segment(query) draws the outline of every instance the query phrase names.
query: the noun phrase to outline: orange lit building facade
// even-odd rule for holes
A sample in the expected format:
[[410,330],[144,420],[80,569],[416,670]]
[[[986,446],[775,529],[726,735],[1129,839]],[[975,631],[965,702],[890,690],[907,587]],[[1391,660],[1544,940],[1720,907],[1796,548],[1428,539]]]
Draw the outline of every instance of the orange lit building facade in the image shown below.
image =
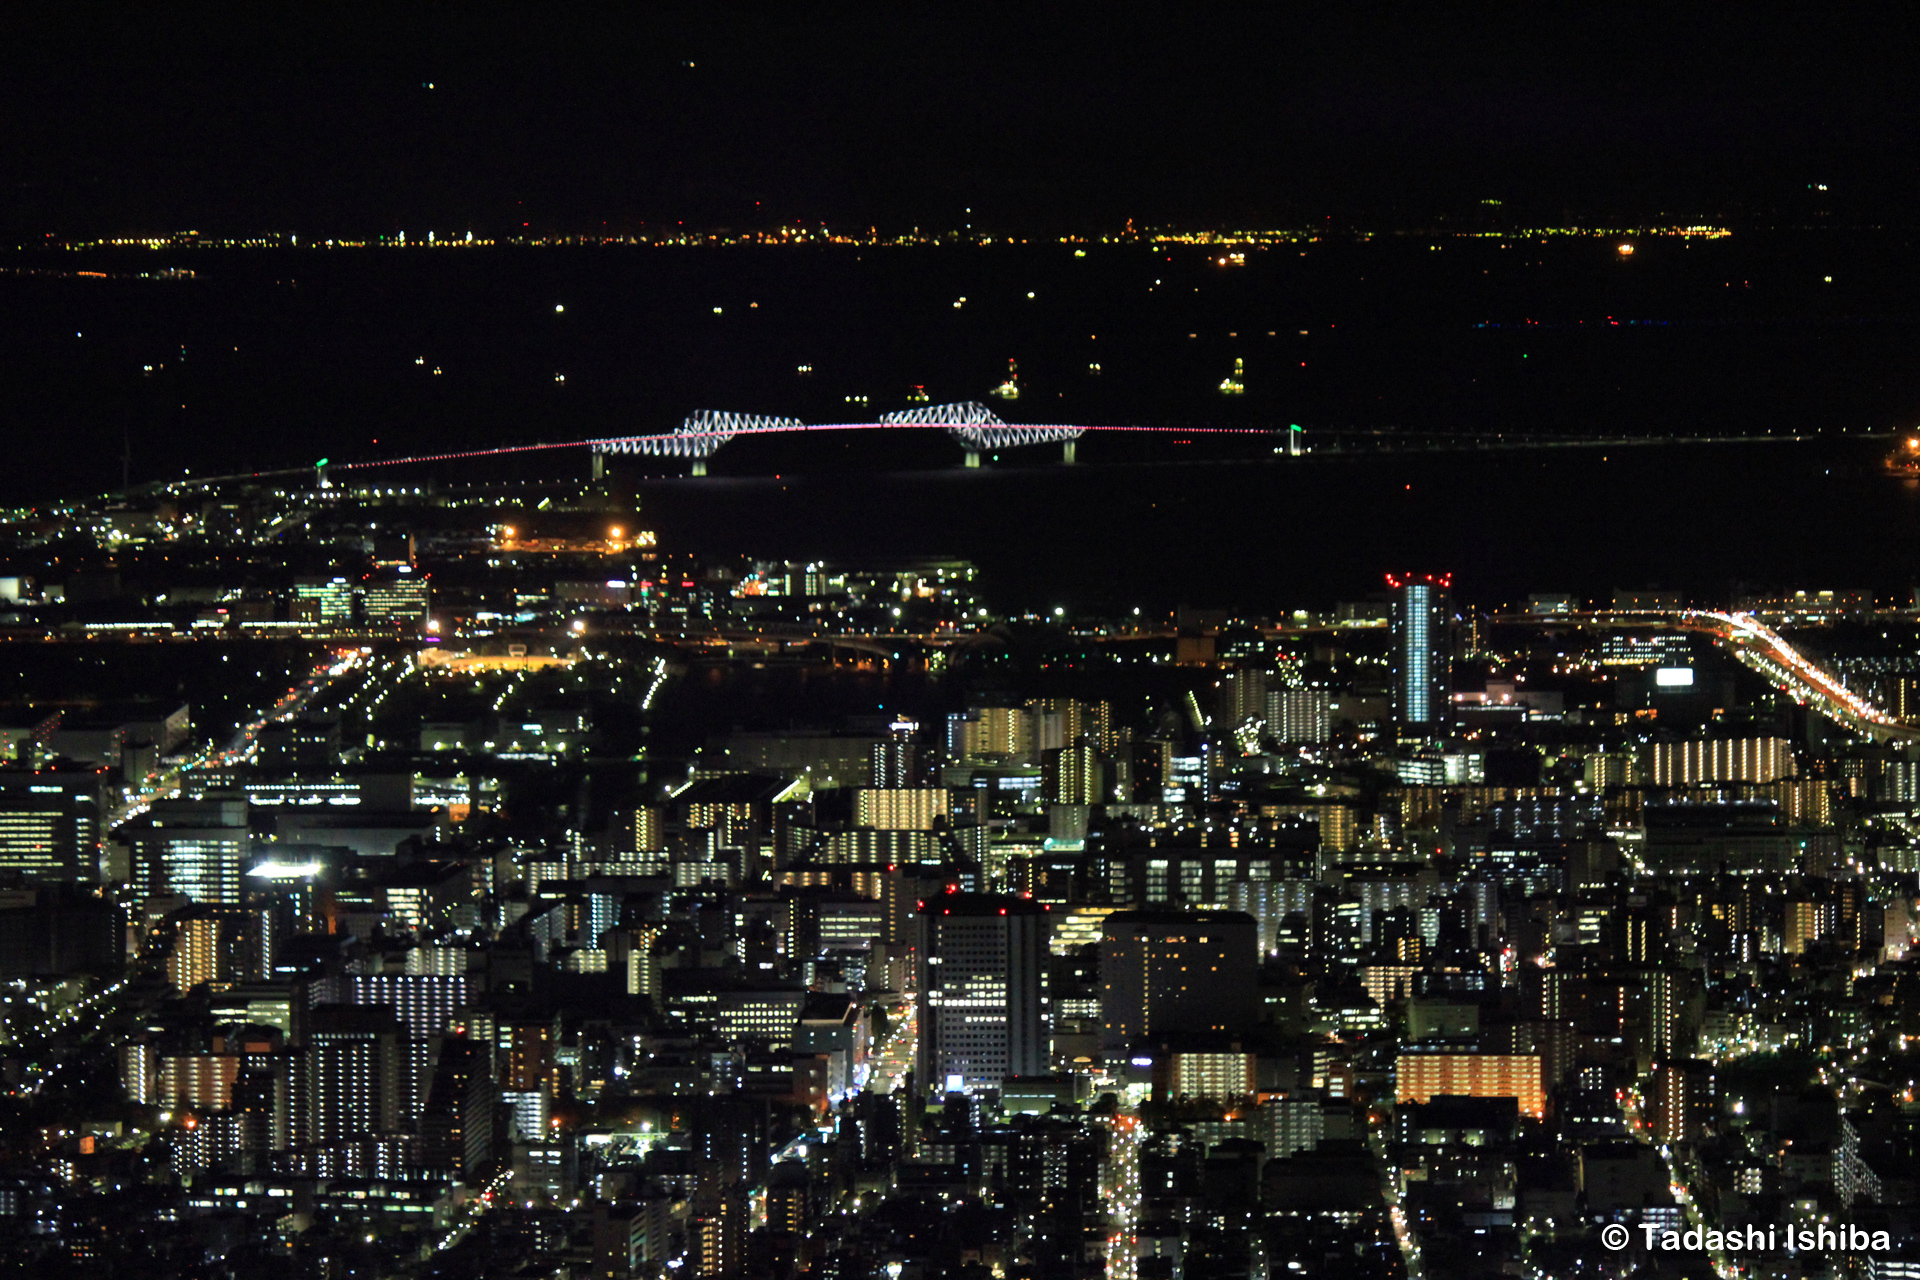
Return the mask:
[[1397,1060],[1397,1102],[1427,1103],[1436,1096],[1515,1097],[1520,1111],[1537,1119],[1544,1117],[1545,1094],[1541,1056],[1533,1054],[1441,1053],[1401,1054]]

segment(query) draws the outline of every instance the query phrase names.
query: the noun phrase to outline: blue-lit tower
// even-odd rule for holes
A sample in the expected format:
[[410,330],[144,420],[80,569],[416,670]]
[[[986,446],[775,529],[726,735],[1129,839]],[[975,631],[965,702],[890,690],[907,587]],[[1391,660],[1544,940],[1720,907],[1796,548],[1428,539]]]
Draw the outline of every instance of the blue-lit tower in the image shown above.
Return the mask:
[[1448,720],[1450,709],[1451,632],[1450,605],[1451,575],[1389,575],[1387,583],[1395,590],[1392,617],[1393,710],[1401,730],[1420,735],[1437,732]]

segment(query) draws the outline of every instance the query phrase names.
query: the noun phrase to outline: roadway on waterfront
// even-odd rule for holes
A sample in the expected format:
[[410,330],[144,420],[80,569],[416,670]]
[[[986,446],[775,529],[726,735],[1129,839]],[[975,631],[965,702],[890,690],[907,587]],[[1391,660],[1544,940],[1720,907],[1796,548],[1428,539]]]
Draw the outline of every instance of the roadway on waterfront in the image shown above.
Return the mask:
[[267,725],[295,717],[334,682],[362,666],[364,655],[359,649],[337,651],[320,660],[302,683],[289,689],[273,706],[236,730],[225,746],[209,742],[188,756],[172,762],[108,813],[105,826],[109,831],[146,812],[154,801],[177,794],[181,774],[194,768],[249,762],[257,750],[258,735]]
[[1876,742],[1920,738],[1920,726],[1908,725],[1846,686],[1845,681],[1789,642],[1752,612],[1699,609],[1625,610],[1499,617],[1496,622],[1553,626],[1575,625],[1598,628],[1659,627],[1708,635],[1732,656],[1796,702],[1811,707],[1853,733]]

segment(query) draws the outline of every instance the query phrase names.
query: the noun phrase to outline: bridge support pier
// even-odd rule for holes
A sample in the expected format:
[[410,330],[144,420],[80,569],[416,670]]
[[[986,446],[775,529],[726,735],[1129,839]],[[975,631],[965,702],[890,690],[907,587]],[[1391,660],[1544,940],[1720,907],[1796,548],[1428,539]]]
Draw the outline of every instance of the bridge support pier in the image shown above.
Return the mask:
[[1069,465],[1077,463],[1077,440],[1068,440],[1063,443],[1063,462]]
[[707,475],[707,460],[703,458],[696,458],[692,460],[690,474],[695,477],[703,477]]
[[979,468],[981,464],[979,451],[970,449],[965,452],[964,463],[963,465],[968,468]]
[[595,482],[603,481],[605,474],[605,455],[597,451],[592,454],[591,471],[591,479]]

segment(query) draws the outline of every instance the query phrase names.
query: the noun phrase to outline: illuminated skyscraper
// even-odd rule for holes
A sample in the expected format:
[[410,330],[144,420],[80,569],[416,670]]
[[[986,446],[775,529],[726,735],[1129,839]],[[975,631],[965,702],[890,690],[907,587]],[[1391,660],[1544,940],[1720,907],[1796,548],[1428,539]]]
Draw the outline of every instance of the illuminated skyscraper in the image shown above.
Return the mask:
[[1451,575],[1404,577],[1389,574],[1388,581],[1395,591],[1392,619],[1393,639],[1393,694],[1395,718],[1403,728],[1421,732],[1435,730],[1448,719],[1450,695],[1450,665],[1449,620]]
[[1049,919],[1043,905],[1027,899],[970,894],[945,894],[926,900],[918,915],[918,1074],[922,1088],[936,1092],[957,1088],[997,1088],[1006,1077],[1045,1074],[1051,1063],[1046,989]]

